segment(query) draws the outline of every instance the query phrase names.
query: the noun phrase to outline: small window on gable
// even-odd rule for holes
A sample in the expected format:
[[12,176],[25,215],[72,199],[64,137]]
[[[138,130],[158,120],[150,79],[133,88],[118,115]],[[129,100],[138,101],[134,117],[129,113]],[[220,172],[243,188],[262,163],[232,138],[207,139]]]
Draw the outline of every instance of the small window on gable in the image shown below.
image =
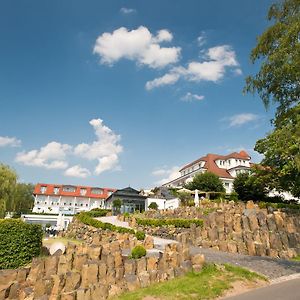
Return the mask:
[[46,191],[47,187],[45,186],[41,186],[40,190],[42,194],[43,192],[43,195]]
[[99,195],[103,194],[103,189],[97,188],[92,188],[91,191],[92,194]]
[[87,192],[85,188],[81,188],[80,191],[80,195],[84,196],[85,194],[86,196],[86,192]]
[[63,191],[66,192],[75,192],[76,191],[76,187],[74,186],[63,186]]

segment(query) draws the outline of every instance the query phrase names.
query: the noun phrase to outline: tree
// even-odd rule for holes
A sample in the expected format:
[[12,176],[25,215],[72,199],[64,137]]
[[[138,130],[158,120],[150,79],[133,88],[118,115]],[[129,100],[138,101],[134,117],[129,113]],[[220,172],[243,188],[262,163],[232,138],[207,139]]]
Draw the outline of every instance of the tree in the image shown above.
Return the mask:
[[275,130],[266,137],[256,142],[255,150],[264,155],[261,165],[265,166],[259,170],[258,173],[268,179],[268,184],[270,189],[275,189],[278,191],[290,191],[294,197],[300,197],[300,104],[286,112],[279,121],[275,120]]
[[13,171],[10,167],[3,164],[0,164],[0,218],[4,218],[6,210],[7,211],[12,211],[13,209],[13,198],[17,179],[17,175],[14,170]]
[[13,199],[13,210],[18,216],[22,213],[27,213],[31,211],[33,207],[34,203],[34,199],[33,194],[34,187],[32,184],[18,183],[15,187]]
[[266,185],[264,181],[264,178],[255,174],[243,173],[239,174],[238,174],[233,183],[235,192],[238,194],[238,199],[244,201],[250,200],[257,201],[261,201],[265,200],[268,191],[267,190]]
[[273,120],[274,130],[265,137],[256,143],[255,150],[264,155],[264,158],[261,163],[263,167],[256,173],[267,179],[269,189],[284,190],[289,191],[296,197],[300,197],[300,156],[299,158],[300,141],[299,137],[300,131],[300,119],[299,117],[300,109],[300,22],[300,0],[286,0],[276,4],[272,5],[269,11],[268,19],[274,23],[259,37],[256,47],[252,50],[251,57],[253,63],[258,60],[262,60],[259,72],[253,76],[249,76],[246,80],[245,92],[258,92],[267,108],[271,101],[278,105],[275,119]]
[[121,212],[120,211],[122,204],[122,200],[120,199],[116,199],[114,200],[113,201],[113,207],[117,212]]
[[149,206],[148,207],[148,208],[156,210],[158,209],[158,204],[155,202],[151,202]]
[[199,173],[194,176],[193,181],[187,184],[186,183],[186,188],[191,190],[195,190],[196,189],[200,191],[211,192],[220,192],[224,193],[225,189],[221,181],[218,176],[210,172],[207,172],[203,173]]
[[259,71],[256,75],[247,77],[244,91],[253,93],[258,92],[267,108],[271,101],[279,104],[277,111],[278,118],[290,108],[299,103],[300,97],[300,24],[300,0],[285,0],[271,6],[268,15],[268,20],[274,22],[259,38],[256,46],[251,53],[251,58],[252,62],[261,61],[261,66]]

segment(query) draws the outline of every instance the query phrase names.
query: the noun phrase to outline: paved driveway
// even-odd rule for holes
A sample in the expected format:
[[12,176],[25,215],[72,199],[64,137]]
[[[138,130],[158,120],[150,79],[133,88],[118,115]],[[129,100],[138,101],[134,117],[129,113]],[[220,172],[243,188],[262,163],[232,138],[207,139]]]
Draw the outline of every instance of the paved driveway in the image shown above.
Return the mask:
[[225,298],[223,299],[230,300],[300,300],[300,278],[297,279],[295,279],[275,284],[265,287],[253,290],[243,294],[231,297]]

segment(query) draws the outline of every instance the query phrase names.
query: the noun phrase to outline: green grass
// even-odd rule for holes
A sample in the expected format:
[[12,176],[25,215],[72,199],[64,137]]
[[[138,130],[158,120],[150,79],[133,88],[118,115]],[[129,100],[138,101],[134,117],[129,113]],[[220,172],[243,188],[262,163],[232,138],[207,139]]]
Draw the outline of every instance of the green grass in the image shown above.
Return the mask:
[[48,247],[54,243],[58,242],[62,242],[65,245],[69,244],[67,243],[69,242],[75,244],[81,244],[84,242],[81,240],[79,240],[67,238],[45,238],[47,239],[43,239],[43,246],[48,246]]
[[291,259],[294,261],[299,261],[300,263],[300,255],[297,256]]
[[170,300],[186,300],[191,299],[204,300],[213,299],[223,294],[227,290],[231,288],[231,284],[235,281],[249,281],[266,280],[266,278],[262,276],[242,268],[229,265],[217,266],[212,264],[208,264],[203,267],[202,271],[198,273],[192,272],[187,273],[186,275],[166,282],[154,284],[148,287],[131,292],[125,293],[113,299],[126,300],[141,300],[147,296],[151,296],[157,299]]

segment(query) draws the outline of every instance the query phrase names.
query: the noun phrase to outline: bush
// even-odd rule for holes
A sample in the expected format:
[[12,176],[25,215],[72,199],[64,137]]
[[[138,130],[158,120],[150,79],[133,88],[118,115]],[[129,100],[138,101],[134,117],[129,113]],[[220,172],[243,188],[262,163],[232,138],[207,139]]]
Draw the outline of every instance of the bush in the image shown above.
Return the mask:
[[100,228],[104,230],[109,230],[121,233],[128,233],[135,234],[135,232],[133,229],[122,227],[116,226],[109,223],[105,223],[95,219],[89,215],[89,212],[81,212],[80,214],[76,215],[76,218],[81,222],[87,225],[92,226],[96,228]]
[[146,250],[143,246],[139,245],[135,247],[134,247],[131,252],[131,258],[136,259],[138,259],[144,256],[146,256]]
[[137,231],[135,234],[136,238],[139,240],[144,240],[145,238],[145,232],[141,231]]
[[148,207],[148,208],[156,210],[158,209],[158,204],[155,202],[151,202],[149,206]]
[[110,210],[97,208],[96,209],[92,209],[91,211],[86,212],[89,216],[94,218],[98,217],[102,217],[108,215],[106,214],[110,212]]
[[43,233],[41,226],[36,224],[29,224],[24,222],[20,220],[12,219],[7,219],[5,220],[0,220],[0,269],[4,269],[17,268],[21,266],[30,262],[32,258],[39,255],[41,250]]
[[142,219],[136,218],[136,220],[138,225],[147,226],[157,227],[168,226],[174,226],[177,228],[187,228],[191,227],[192,224],[195,224],[197,226],[203,226],[203,220],[199,219]]
[[238,198],[243,201],[253,200],[254,201],[258,201],[265,200],[266,198],[267,192],[266,185],[263,180],[262,177],[260,177],[254,174],[242,173],[238,174],[233,183],[235,192],[238,194]]

